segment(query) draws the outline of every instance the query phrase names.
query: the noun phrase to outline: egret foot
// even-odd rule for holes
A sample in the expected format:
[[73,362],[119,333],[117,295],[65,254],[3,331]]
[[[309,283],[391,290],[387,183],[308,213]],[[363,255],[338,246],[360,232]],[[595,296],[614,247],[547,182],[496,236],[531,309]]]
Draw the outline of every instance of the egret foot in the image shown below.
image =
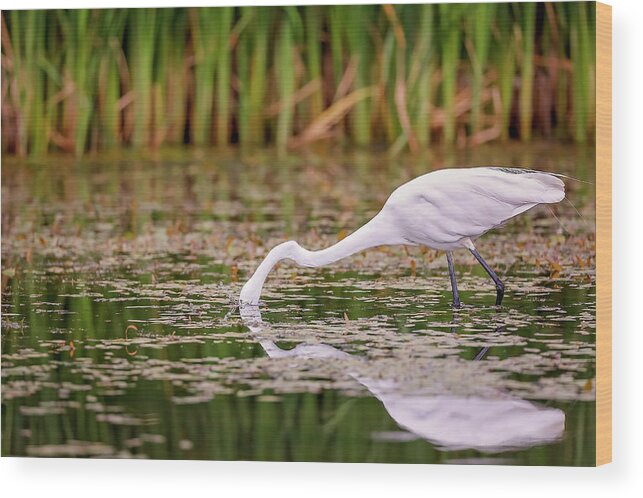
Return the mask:
[[502,300],[504,296],[504,285],[500,280],[496,285],[497,296],[496,299],[496,306],[501,306]]

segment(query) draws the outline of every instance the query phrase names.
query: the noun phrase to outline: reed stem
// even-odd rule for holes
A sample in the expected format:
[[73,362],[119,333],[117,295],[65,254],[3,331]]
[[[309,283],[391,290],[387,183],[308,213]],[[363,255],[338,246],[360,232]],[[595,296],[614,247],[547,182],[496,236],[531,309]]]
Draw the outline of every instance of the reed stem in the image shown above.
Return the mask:
[[534,135],[585,142],[594,138],[595,6],[587,1],[550,5],[532,3],[411,5],[357,5],[321,6],[6,11],[2,13],[2,151],[24,156],[36,156],[58,150],[76,154],[127,146],[138,148],[180,144],[225,146],[238,141],[242,146],[275,145],[282,151],[291,146],[327,139],[347,145],[384,147],[391,152],[427,149],[439,136],[446,144],[476,144],[476,137],[531,140]]

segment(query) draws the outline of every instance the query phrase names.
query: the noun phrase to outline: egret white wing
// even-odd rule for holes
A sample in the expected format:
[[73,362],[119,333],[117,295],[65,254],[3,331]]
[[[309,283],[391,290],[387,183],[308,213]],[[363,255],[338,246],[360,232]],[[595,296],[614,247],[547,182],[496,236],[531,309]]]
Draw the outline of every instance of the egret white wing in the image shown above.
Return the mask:
[[564,183],[557,176],[536,171],[489,167],[439,170],[413,180],[396,191],[389,201],[397,215],[405,215],[405,222],[416,243],[424,243],[439,248],[466,238],[476,238],[487,231],[504,223],[511,218],[539,204],[558,202],[564,198]]

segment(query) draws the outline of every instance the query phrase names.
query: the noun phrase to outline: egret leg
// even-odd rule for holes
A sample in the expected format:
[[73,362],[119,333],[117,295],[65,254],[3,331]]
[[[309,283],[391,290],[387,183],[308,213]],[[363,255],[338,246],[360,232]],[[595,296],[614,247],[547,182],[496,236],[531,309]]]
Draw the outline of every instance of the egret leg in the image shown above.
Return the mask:
[[489,346],[482,347],[473,359],[473,361],[479,361],[483,359],[486,355],[489,349]]
[[471,252],[488,274],[494,282],[496,286],[497,295],[496,302],[496,306],[500,306],[504,295],[504,285],[497,275],[489,266],[476,249],[470,249]]
[[455,276],[453,260],[453,256],[451,251],[447,251],[446,253],[451,284],[452,288],[453,300],[453,308],[460,308],[461,304],[457,287],[456,276]]

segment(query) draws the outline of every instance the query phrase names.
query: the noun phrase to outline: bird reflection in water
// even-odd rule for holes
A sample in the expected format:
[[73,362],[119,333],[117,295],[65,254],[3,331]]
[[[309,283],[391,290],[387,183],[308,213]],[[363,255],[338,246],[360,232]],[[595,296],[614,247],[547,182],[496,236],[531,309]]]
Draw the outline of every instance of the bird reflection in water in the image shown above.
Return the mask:
[[[473,449],[481,452],[494,453],[525,448],[556,442],[562,438],[565,427],[565,415],[562,410],[543,406],[510,395],[498,389],[475,389],[476,376],[471,378],[472,389],[465,394],[451,392],[446,383],[436,389],[434,385],[430,391],[415,386],[417,380],[411,370],[404,376],[386,376],[386,369],[382,369],[381,375],[372,375],[377,369],[377,360],[365,360],[364,372],[360,372],[355,362],[356,357],[329,345],[321,344],[300,344],[289,350],[283,349],[265,336],[267,325],[262,320],[259,306],[241,305],[240,312],[243,322],[256,336],[259,343],[270,358],[283,358],[351,360],[349,374],[381,402],[388,413],[400,427],[446,451]],[[484,369],[482,361],[488,350],[486,346],[476,354],[474,361],[487,376],[488,370]]]

